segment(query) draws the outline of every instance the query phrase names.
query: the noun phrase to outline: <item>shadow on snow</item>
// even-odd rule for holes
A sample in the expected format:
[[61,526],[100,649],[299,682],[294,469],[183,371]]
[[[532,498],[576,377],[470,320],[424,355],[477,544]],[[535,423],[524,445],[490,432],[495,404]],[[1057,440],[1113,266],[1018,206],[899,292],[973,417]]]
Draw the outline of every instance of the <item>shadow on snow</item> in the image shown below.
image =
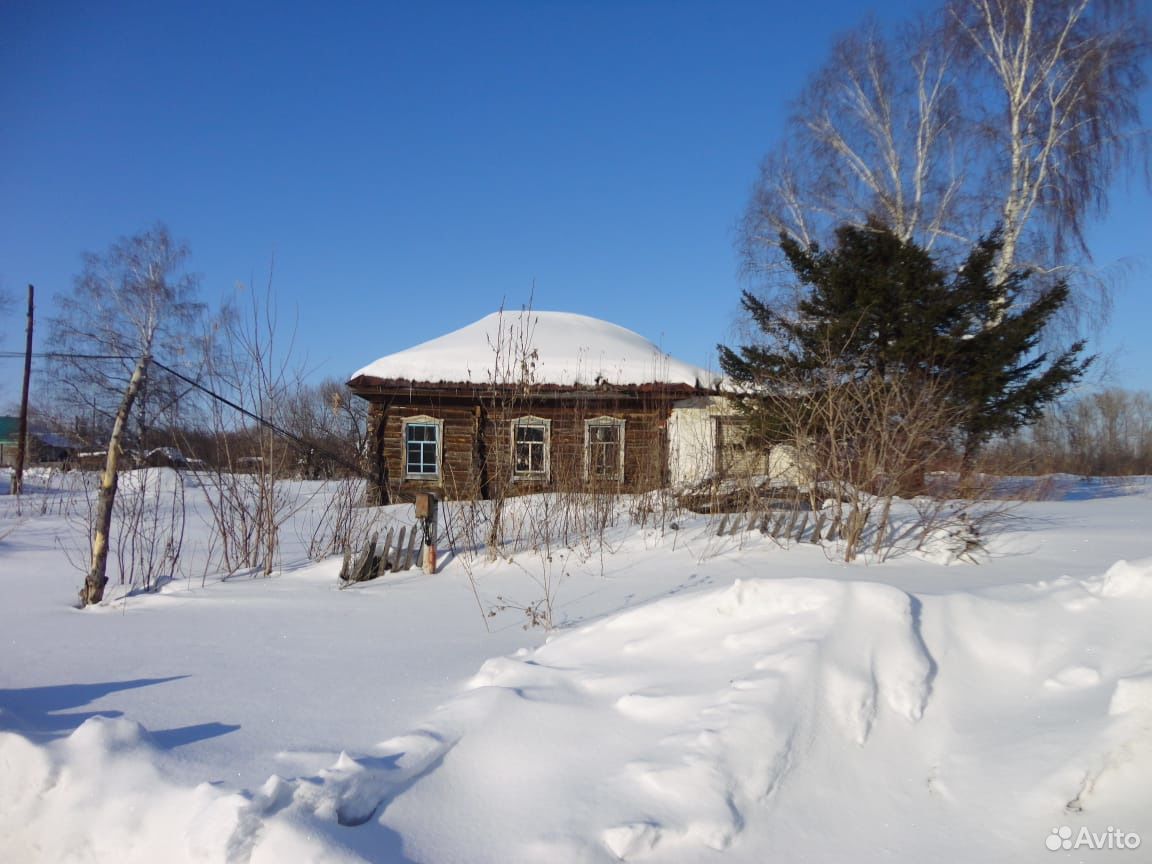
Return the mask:
[[[17,732],[39,743],[68,736],[91,717],[115,718],[123,716],[123,712],[115,709],[75,710],[117,692],[165,683],[189,677],[185,675],[157,678],[144,678],[113,682],[55,685],[40,687],[0,689],[0,730]],[[156,747],[167,750],[239,730],[238,725],[211,722],[148,732]]]

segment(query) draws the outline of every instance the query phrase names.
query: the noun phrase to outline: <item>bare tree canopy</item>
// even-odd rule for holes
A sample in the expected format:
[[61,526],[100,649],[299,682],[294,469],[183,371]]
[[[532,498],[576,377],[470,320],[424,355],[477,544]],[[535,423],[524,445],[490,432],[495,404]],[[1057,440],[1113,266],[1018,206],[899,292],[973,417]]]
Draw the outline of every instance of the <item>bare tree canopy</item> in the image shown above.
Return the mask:
[[1020,260],[1022,246],[1029,241],[1039,254],[1062,259],[1072,250],[1087,253],[1083,233],[1088,218],[1106,212],[1109,188],[1115,172],[1147,138],[1141,124],[1138,98],[1148,79],[1144,66],[1149,54],[1148,22],[1131,0],[1081,0],[964,0],[949,7],[950,23],[978,97],[973,112],[973,142],[983,142],[986,155],[980,187],[1001,189],[999,218],[1005,243],[996,274],[1003,275],[1019,263],[1044,265],[1048,260]]
[[[167,227],[159,223],[144,232],[117,240],[104,254],[84,253],[81,273],[76,277],[72,291],[55,297],[57,313],[49,322],[49,346],[58,355],[53,361],[54,382],[61,407],[91,426],[90,433],[106,440],[108,428],[140,358],[157,358],[170,365],[199,364],[198,322],[206,308],[197,300],[198,278],[187,270],[189,248],[173,239]],[[142,438],[155,418],[176,409],[179,392],[168,392],[172,383],[149,368],[141,385],[145,392],[135,404],[135,435]]]
[[766,249],[774,248],[781,232],[806,244],[827,240],[831,230],[843,223],[863,227],[871,216],[882,220],[901,240],[919,240],[927,249],[952,222],[964,173],[955,169],[954,150],[959,110],[953,82],[952,51],[922,23],[904,28],[887,40],[871,20],[836,42],[826,65],[815,74],[794,104],[786,139],[766,156],[745,221],[745,252],[754,263]]
[[765,157],[742,225],[741,244],[746,269],[762,274],[780,267],[779,236],[826,244],[839,225],[863,226],[872,217],[886,224],[900,239],[914,241],[937,254],[959,257],[979,235],[1001,226],[1003,248],[995,271],[998,278],[1021,266],[1044,270],[1091,260],[1083,237],[1090,218],[1106,213],[1109,189],[1118,172],[1146,158],[1149,140],[1140,119],[1139,98],[1148,81],[1145,66],[1150,54],[1149,23],[1131,0],[954,0],[931,15],[884,34],[871,20],[842,38],[795,102],[784,138]]

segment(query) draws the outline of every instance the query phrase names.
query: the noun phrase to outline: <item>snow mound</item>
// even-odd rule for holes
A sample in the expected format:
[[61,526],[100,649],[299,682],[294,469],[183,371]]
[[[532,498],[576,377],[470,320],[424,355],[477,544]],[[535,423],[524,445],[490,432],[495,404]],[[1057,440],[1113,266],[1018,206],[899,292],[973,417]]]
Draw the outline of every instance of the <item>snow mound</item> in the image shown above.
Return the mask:
[[255,791],[235,794],[210,783],[187,789],[166,779],[165,758],[145,729],[127,719],[92,717],[67,737],[42,745],[0,730],[0,858],[6,861],[325,862],[609,862],[786,861],[840,862],[1045,860],[1052,826],[1108,826],[1152,836],[1147,778],[1152,770],[1152,595],[1145,592],[1150,562],[1119,562],[1090,579],[1059,578],[985,590],[917,595],[883,584],[842,579],[743,579],[724,588],[681,592],[555,635],[541,647],[487,660],[456,694],[413,730],[355,754],[343,753],[327,769],[297,779],[273,775]]
[[[372,820],[401,833],[414,821],[427,825],[430,812],[451,813],[452,831],[421,831],[404,850],[416,860],[522,861],[634,859],[656,851],[692,856],[727,849],[742,835],[748,816],[786,786],[791,768],[819,738],[838,740],[850,748],[864,747],[878,725],[906,727],[919,721],[929,701],[934,666],[916,630],[912,599],[900,590],[877,584],[798,579],[791,581],[746,580],[719,591],[670,598],[563,634],[536,650],[486,661],[459,698],[441,708],[416,735],[390,742],[365,760],[343,759],[314,783],[297,783],[292,793],[292,812],[357,826]],[[532,832],[523,831],[524,813],[532,813]]]
[[19,735],[0,731],[0,847],[11,861],[79,862],[113,860],[123,862],[186,861],[225,861],[241,797],[221,793],[205,783],[190,790],[167,783],[160,773],[146,732],[136,723],[120,718],[93,717],[84,722],[71,736],[47,748],[38,747]]
[[362,377],[384,380],[482,384],[519,382],[526,372],[534,384],[566,386],[605,384],[619,385],[657,383],[710,387],[719,377],[698,367],[676,360],[639,334],[605,321],[574,313],[536,311],[520,313],[494,313],[458,330],[378,360],[353,373],[352,380]]
[[1152,597],[1152,557],[1135,561],[1120,560],[1110,567],[1098,584],[1097,591],[1100,596],[1112,598],[1126,597],[1147,599]]

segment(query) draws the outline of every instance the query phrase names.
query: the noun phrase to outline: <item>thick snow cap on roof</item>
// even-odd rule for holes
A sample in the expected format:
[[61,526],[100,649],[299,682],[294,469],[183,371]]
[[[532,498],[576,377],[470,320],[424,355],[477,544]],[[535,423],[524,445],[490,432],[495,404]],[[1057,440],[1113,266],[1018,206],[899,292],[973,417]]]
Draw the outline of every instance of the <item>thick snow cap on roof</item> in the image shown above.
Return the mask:
[[354,373],[353,380],[362,376],[376,379],[436,383],[518,383],[524,380],[522,361],[527,364],[529,380],[535,384],[570,386],[603,384],[632,385],[659,383],[711,387],[719,377],[704,369],[676,360],[639,334],[603,320],[573,313],[535,311],[494,313],[460,329],[410,348],[381,358]]

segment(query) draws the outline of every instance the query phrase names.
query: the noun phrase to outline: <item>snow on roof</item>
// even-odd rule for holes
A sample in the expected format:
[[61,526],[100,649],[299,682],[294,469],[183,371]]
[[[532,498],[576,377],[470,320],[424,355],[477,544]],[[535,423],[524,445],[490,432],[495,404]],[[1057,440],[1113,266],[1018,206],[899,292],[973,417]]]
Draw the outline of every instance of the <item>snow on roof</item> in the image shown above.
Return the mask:
[[720,377],[704,369],[676,360],[639,334],[603,320],[568,312],[535,311],[494,313],[456,331],[384,357],[355,372],[352,379],[363,377],[436,383],[520,383],[523,379],[522,361],[526,361],[530,383],[569,386],[600,384],[625,385],[661,383],[711,387]]

